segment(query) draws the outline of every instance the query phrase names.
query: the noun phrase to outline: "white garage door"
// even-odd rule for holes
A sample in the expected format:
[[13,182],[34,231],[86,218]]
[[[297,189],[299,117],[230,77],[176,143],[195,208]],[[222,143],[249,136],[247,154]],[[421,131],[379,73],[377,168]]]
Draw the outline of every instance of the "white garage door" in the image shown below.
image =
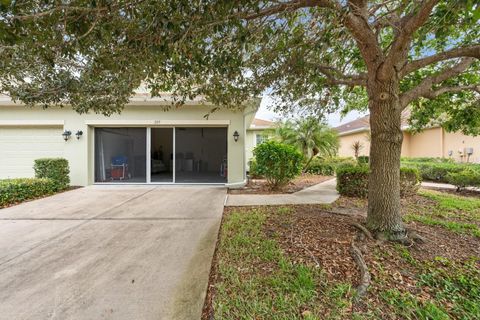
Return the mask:
[[0,127],[0,179],[24,177],[30,177],[34,176],[33,165],[35,159],[46,157],[63,157],[64,142],[62,136],[62,129],[58,127],[54,128],[48,127],[22,128]]

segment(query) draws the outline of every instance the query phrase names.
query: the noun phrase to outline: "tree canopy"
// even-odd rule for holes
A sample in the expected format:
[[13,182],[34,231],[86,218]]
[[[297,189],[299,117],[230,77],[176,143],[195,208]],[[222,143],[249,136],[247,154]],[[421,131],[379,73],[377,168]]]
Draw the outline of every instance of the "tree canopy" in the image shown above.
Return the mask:
[[[235,108],[251,95],[259,95],[267,88],[277,102],[277,110],[289,111],[291,107],[320,115],[340,109],[367,108],[368,100],[365,88],[370,61],[366,61],[364,53],[369,50],[399,71],[402,91],[402,104],[412,106],[413,124],[418,128],[427,125],[432,118],[443,120],[449,129],[478,133],[480,111],[478,107],[479,65],[480,46],[479,7],[473,0],[403,1],[338,1],[334,0],[248,1],[125,0],[121,1],[16,1],[2,0],[0,6],[0,91],[27,104],[69,104],[79,112],[93,111],[109,114],[120,110],[143,80],[155,96],[170,91],[178,104],[196,95],[202,95],[215,104]],[[398,32],[400,24],[412,32]],[[407,62],[399,61],[401,56],[407,56]]]

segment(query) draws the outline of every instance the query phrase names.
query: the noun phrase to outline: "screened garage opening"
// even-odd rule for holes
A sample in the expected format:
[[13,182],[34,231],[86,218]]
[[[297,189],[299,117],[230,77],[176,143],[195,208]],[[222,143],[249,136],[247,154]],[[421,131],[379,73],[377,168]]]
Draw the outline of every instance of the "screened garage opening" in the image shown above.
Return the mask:
[[126,127],[124,128],[95,128],[95,163],[94,178],[96,183],[193,183],[222,184],[227,182],[228,171],[227,162],[227,127],[181,127],[159,128],[138,128]]
[[146,128],[95,128],[95,182],[139,183],[143,183],[147,182],[146,177]]
[[175,181],[179,183],[226,183],[228,171],[227,164],[227,128],[175,128],[175,152],[176,158],[175,165]]

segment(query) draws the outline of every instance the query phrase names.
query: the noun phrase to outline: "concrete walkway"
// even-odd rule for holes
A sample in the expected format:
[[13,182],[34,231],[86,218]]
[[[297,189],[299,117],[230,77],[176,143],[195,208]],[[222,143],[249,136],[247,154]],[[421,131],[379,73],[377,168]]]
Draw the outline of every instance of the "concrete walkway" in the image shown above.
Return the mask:
[[332,179],[313,186],[291,194],[267,194],[263,195],[253,194],[228,194],[225,206],[239,206],[274,205],[284,205],[307,204],[328,204],[333,202],[340,196],[336,190],[336,179]]
[[[455,190],[458,188],[457,187],[451,184],[443,183],[430,182],[424,181],[425,182],[421,182],[421,186],[426,188],[441,189],[448,189]],[[471,187],[466,187],[465,189],[467,190],[476,191],[480,192],[480,190],[479,188]]]
[[60,320],[75,319],[156,320],[160,319],[177,320],[200,319],[226,193],[225,189],[212,187],[93,186],[63,193],[0,210],[0,319]]

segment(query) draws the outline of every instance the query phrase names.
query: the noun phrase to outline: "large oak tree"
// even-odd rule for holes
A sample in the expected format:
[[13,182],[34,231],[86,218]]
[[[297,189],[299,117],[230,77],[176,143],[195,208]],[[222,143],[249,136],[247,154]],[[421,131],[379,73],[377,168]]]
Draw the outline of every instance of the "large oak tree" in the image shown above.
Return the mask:
[[29,105],[38,104],[46,106],[67,104],[79,112],[93,111],[108,114],[120,111],[136,88],[143,82],[148,85],[153,95],[171,91],[177,105],[194,96],[201,95],[215,104],[229,108],[241,108],[246,100],[267,90],[276,100],[278,110],[323,114],[340,109],[369,108],[371,135],[368,227],[376,233],[386,233],[393,238],[405,238],[405,229],[400,212],[399,171],[402,140],[401,115],[408,107],[412,113],[411,125],[418,129],[437,121],[448,129],[477,135],[480,128],[479,86],[480,32],[478,3],[473,0],[292,0],[263,1],[137,0],[110,1],[93,0],[47,1],[17,1],[1,0],[0,5],[0,91]]

